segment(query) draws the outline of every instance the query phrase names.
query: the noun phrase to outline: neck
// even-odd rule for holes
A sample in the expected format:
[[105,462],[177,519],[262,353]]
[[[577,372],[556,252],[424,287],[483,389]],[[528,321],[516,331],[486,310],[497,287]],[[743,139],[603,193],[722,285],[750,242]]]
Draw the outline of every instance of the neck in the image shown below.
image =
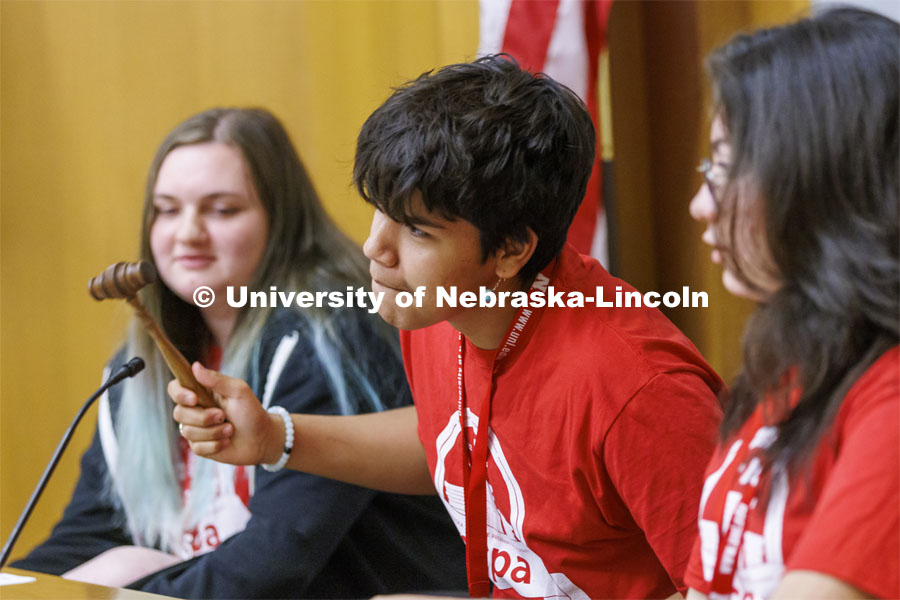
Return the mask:
[[229,308],[222,310],[216,310],[212,307],[201,309],[201,314],[205,324],[210,331],[216,343],[220,348],[225,349],[228,342],[233,331],[237,316],[237,312],[233,309]]
[[[449,320],[450,324],[461,333],[473,344],[478,348],[484,350],[495,350],[505,341],[505,336],[513,320],[518,312],[518,308],[508,305],[501,307],[479,308],[469,309],[453,319]],[[516,291],[523,291],[528,292],[534,280],[529,280],[526,285],[522,285],[517,278],[508,281],[505,287],[510,286]]]
[[478,348],[485,350],[497,349],[504,342],[504,337],[518,310],[517,308],[509,306],[493,308],[474,308],[451,320],[450,324],[467,338],[473,344]]

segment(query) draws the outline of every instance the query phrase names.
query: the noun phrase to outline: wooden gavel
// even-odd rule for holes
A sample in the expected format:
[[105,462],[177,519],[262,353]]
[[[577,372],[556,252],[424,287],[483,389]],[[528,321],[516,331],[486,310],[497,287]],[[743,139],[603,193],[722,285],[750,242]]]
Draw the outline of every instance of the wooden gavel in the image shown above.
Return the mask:
[[147,261],[142,260],[134,263],[120,262],[109,266],[104,272],[89,281],[89,292],[94,299],[123,298],[134,308],[137,317],[156,344],[165,361],[179,383],[197,394],[199,406],[208,408],[217,406],[212,393],[200,384],[196,379],[187,360],[167,337],[147,311],[136,295],[139,290],[155,280],[157,276],[155,268]]

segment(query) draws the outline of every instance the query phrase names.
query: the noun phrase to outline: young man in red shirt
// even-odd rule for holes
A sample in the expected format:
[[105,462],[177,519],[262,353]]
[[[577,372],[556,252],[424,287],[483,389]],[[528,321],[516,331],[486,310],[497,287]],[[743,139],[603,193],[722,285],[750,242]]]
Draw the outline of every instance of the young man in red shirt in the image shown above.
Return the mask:
[[[694,535],[703,472],[714,447],[720,413],[716,397],[723,384],[691,344],[657,309],[599,307],[598,287],[629,292],[632,288],[565,244],[566,232],[584,193],[593,160],[595,134],[586,108],[572,92],[544,75],[534,76],[502,56],[447,67],[402,86],[367,120],[359,136],[354,177],[362,196],[377,208],[364,250],[369,259],[373,293],[382,294],[381,317],[401,330],[403,358],[416,407],[357,417],[292,416],[287,420],[263,412],[243,382],[194,366],[198,380],[221,396],[221,409],[199,410],[193,394],[173,381],[169,391],[179,405],[174,412],[195,452],[221,461],[245,464],[282,461],[293,468],[383,490],[439,494],[466,543],[471,595],[504,597],[663,597],[685,589],[683,575]],[[482,300],[469,308],[447,300],[471,291]],[[580,294],[585,306],[565,305]],[[294,437],[294,449],[284,453],[285,440]],[[418,292],[419,302],[403,307]]]

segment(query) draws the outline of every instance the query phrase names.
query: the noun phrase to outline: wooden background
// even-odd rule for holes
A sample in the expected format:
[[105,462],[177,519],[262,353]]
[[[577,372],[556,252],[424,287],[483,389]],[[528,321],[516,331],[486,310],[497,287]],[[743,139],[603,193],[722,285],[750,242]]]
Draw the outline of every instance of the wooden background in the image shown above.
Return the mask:
[[[363,120],[389,94],[389,88],[439,65],[473,59],[477,46],[478,4],[473,0],[433,1],[92,1],[0,0],[0,371],[0,536],[5,540],[72,416],[100,382],[101,367],[119,344],[129,315],[123,303],[93,301],[86,293],[86,282],[110,263],[135,257],[145,171],[163,135],[184,117],[214,105],[265,106],[285,122],[330,213],[357,242],[364,241],[372,212],[349,187],[354,141]],[[740,330],[749,306],[726,295],[699,239],[701,227],[689,220],[686,207],[700,180],[693,168],[707,152],[708,111],[701,56],[739,29],[786,20],[804,12],[807,0],[728,2],[618,0],[611,14],[610,32],[616,214],[621,274],[642,290],[680,289],[683,284],[709,292],[711,308],[670,313],[727,379],[738,362]],[[65,506],[78,474],[79,455],[91,440],[94,410],[77,433],[13,554],[18,557],[45,537]]]

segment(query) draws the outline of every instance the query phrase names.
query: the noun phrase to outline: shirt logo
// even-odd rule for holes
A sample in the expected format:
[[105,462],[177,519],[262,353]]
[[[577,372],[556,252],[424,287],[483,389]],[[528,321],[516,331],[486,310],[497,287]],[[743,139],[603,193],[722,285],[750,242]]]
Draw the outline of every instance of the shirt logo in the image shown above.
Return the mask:
[[[488,460],[500,472],[504,486],[496,490],[489,480],[487,487],[487,526],[489,573],[495,586],[501,590],[512,589],[523,598],[571,598],[588,600],[589,596],[568,579],[564,573],[551,573],[541,558],[525,544],[523,526],[525,519],[525,503],[522,491],[503,453],[502,447],[493,430],[489,430]],[[460,534],[465,536],[465,496],[461,481],[447,481],[448,465],[460,465],[459,439],[461,434],[459,410],[450,415],[448,423],[436,440],[437,459],[434,477],[436,488]],[[478,427],[478,416],[466,409],[466,425],[471,440]],[[495,493],[504,496],[499,504],[509,507],[506,515],[499,508]],[[459,477],[459,469],[453,469],[454,477]]]

